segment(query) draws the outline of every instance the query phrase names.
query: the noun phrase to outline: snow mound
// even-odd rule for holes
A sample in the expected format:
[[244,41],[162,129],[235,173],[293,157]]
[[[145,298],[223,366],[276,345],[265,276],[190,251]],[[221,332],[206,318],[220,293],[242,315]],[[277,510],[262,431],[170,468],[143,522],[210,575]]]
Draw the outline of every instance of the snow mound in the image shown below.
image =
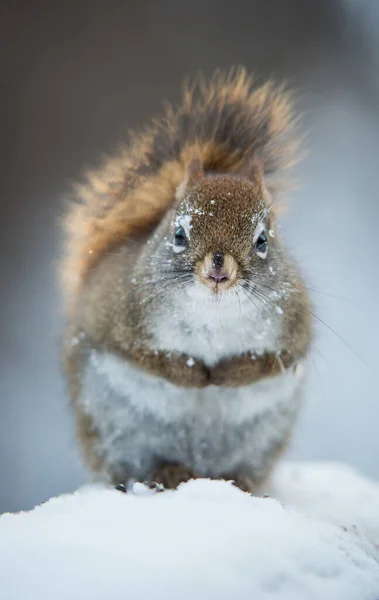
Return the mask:
[[0,598],[4,600],[105,600],[109,598],[218,600],[222,599],[287,600],[379,600],[379,486],[343,465],[305,464],[281,465],[273,479],[270,489],[277,499],[253,497],[238,490],[228,482],[199,480],[182,484],[176,492],[166,492],[153,495],[140,485],[132,495],[98,486],[86,487],[73,494],[53,499],[30,512],[3,515],[0,519]]

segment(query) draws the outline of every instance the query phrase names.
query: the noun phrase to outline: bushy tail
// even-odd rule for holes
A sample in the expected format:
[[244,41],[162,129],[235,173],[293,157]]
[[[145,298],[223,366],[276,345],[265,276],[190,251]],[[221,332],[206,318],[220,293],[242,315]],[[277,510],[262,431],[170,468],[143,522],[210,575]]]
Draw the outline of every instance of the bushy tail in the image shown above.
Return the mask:
[[141,173],[153,173],[170,161],[188,159],[188,155],[199,153],[203,163],[204,171],[235,172],[246,167],[246,163],[253,159],[259,160],[265,177],[270,177],[274,175],[283,176],[283,170],[293,165],[297,160],[298,148],[290,94],[281,87],[276,87],[271,81],[261,86],[256,86],[252,77],[248,76],[244,69],[238,69],[225,73],[218,71],[208,83],[201,75],[194,82],[185,84],[182,103],[177,107],[167,106],[165,116],[153,122],[153,134],[145,151],[146,164],[141,166]]

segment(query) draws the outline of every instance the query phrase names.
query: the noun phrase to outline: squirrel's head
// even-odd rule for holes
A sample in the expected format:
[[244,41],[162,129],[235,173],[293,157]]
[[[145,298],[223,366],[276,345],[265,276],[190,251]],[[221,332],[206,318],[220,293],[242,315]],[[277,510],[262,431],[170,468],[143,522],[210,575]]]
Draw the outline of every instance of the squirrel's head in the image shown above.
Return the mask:
[[258,167],[254,165],[255,177],[227,174],[203,174],[199,163],[194,160],[189,169],[185,181],[179,186],[177,194],[178,200],[174,217],[170,224],[170,232],[166,239],[172,251],[171,263],[177,272],[191,273],[196,282],[214,294],[221,294],[256,278],[260,281],[265,273],[272,278],[279,248],[275,236],[271,200]]

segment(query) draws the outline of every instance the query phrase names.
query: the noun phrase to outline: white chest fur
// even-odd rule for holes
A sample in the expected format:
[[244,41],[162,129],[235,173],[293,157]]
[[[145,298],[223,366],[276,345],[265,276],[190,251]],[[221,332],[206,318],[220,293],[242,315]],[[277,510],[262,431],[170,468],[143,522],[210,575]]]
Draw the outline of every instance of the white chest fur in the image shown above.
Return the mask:
[[180,388],[159,378],[148,375],[112,354],[92,352],[88,363],[80,402],[83,410],[90,415],[99,434],[99,451],[104,456],[106,470],[116,470],[120,464],[126,464],[128,473],[138,478],[146,478],[159,460],[179,462],[192,467],[201,475],[216,476],[234,472],[238,469],[260,470],[266,458],[267,452],[286,437],[298,408],[301,394],[301,386],[297,377],[291,371],[255,384],[240,388],[217,388],[213,386],[200,390]]
[[174,298],[170,305],[165,305],[161,311],[159,318],[155,317],[150,326],[153,334],[156,347],[163,350],[180,352],[203,361],[210,366],[218,362],[221,358],[241,354],[245,352],[254,352],[258,354],[267,351],[277,352],[277,339],[280,329],[280,319],[266,314],[267,310],[264,304],[259,305],[258,298],[254,303],[243,294],[242,290],[226,294],[218,300],[202,289],[199,284],[195,284],[187,291]]

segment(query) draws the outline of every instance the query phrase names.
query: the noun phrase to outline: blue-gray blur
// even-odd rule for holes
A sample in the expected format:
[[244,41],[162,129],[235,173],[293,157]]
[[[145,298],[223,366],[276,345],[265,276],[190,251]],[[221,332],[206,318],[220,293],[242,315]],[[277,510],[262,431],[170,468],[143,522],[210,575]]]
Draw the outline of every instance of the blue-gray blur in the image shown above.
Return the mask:
[[0,335],[0,511],[28,508],[56,493],[73,490],[83,479],[73,438],[69,405],[59,366],[60,313],[59,298],[55,286],[55,265],[59,246],[58,219],[61,209],[60,196],[84,164],[95,164],[101,152],[112,150],[128,128],[141,125],[153,113],[158,113],[162,97],[177,101],[179,84],[184,74],[242,63],[264,76],[284,77],[299,90],[299,107],[307,112],[303,120],[311,152],[298,170],[303,184],[283,225],[292,253],[298,257],[313,293],[316,314],[327,324],[317,321],[317,338],[312,358],[309,400],[301,419],[290,455],[300,459],[344,460],[379,480],[379,393],[378,360],[379,320],[377,315],[379,246],[377,240],[379,205],[377,196],[379,141],[379,4],[372,1],[261,0],[213,1],[190,0],[90,1],[23,1],[15,3],[3,2],[0,10],[2,107],[1,143]]

